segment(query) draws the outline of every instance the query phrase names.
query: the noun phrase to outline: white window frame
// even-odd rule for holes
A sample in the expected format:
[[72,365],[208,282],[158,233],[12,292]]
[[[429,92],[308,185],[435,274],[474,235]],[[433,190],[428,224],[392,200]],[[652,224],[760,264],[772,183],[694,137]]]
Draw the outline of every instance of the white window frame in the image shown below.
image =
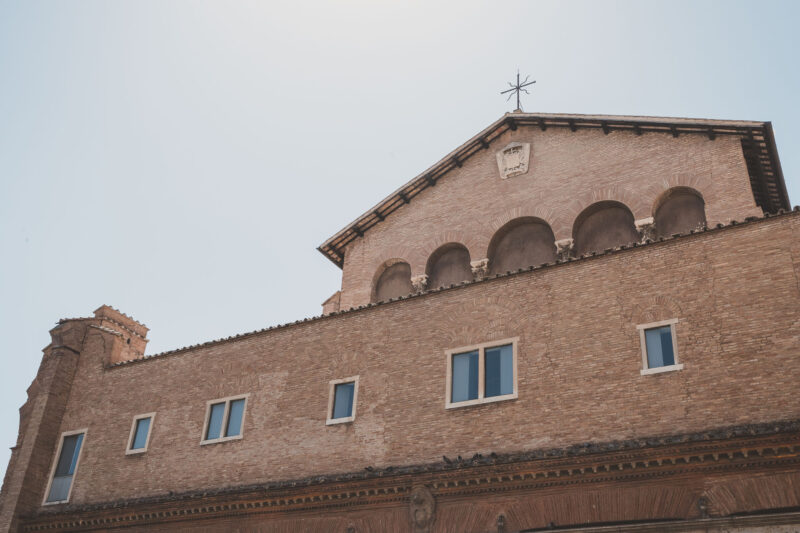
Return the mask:
[[[205,416],[201,438],[200,445],[205,445],[237,440],[241,440],[243,437],[249,397],[250,393],[215,399],[207,401],[206,405]],[[230,405],[233,400],[245,399],[239,434],[234,436],[224,436],[227,427],[230,411]],[[215,439],[206,439],[208,427],[210,420],[211,406],[220,403],[225,403],[225,406],[221,428],[220,437]]]
[[[156,412],[152,412],[134,416],[132,424],[126,449],[126,455],[140,454],[146,452],[148,448],[150,439],[154,426]],[[150,422],[144,448],[136,449],[131,448],[134,440],[138,420],[150,418]]]
[[[446,388],[445,409],[451,409],[516,399],[518,398],[518,347],[519,337],[509,338],[446,350]],[[512,348],[513,372],[513,392],[509,394],[491,397],[485,397],[485,349],[494,348],[510,344]],[[454,355],[470,352],[479,351],[478,398],[459,402],[452,402],[452,363]]]
[[[676,332],[676,325],[679,321],[678,317],[666,320],[638,325],[636,327],[639,332],[640,336],[642,363],[641,375],[647,375],[673,371],[678,371],[683,369],[684,365],[679,362],[679,356]],[[648,361],[645,331],[664,326],[670,326],[674,360],[674,364],[655,368],[649,368]]]
[[[60,436],[57,448],[52,460],[52,464],[42,502],[42,506],[49,505],[55,505],[68,503],[71,497],[78,471],[88,432],[88,428],[63,432]],[[56,468],[62,449],[65,438],[70,436],[83,434],[83,438],[81,445],[67,496],[65,500],[48,502],[47,499],[49,495],[54,478]]]
[[[338,379],[329,381],[329,399],[328,403],[326,425],[330,425],[346,423],[350,423],[354,421],[356,417],[356,413],[359,384],[359,375]],[[335,393],[336,385],[342,384],[354,382],[353,405],[351,416],[339,418],[332,418],[335,399]]]

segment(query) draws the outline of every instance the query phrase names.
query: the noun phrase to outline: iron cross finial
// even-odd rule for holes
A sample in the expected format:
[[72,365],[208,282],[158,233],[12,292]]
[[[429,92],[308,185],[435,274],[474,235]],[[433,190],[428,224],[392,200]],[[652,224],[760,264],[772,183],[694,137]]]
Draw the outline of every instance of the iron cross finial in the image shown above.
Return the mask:
[[515,111],[522,111],[520,100],[520,93],[524,92],[527,94],[531,94],[524,88],[537,82],[535,81],[528,81],[529,77],[530,76],[526,76],[524,80],[520,83],[520,75],[518,70],[516,78],[516,85],[514,85],[510,82],[508,82],[510,89],[501,92],[500,94],[505,94],[509,93],[507,101],[516,93],[517,105]]

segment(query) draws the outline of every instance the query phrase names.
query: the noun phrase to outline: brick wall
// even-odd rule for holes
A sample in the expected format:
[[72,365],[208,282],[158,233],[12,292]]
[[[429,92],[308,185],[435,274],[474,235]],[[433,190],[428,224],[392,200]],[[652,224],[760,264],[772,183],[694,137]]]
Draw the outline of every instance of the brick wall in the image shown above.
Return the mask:
[[[77,504],[350,471],[383,466],[433,462],[447,456],[510,451],[692,431],[721,426],[800,417],[800,397],[795,393],[800,379],[800,214],[792,214],[514,275],[242,337],[104,370],[106,338],[101,330],[85,341],[59,432],[88,427],[71,501]],[[445,349],[515,336],[519,336],[518,400],[445,411]],[[636,324],[678,317],[677,338],[683,371],[641,377],[641,354]],[[200,446],[207,400],[250,392],[242,440]],[[357,416],[353,424],[325,426],[329,379],[360,375]],[[134,414],[157,411],[147,454],[126,456],[125,449]],[[709,220],[721,216],[709,208]]]
[[[638,136],[631,132],[613,131],[607,135],[598,130],[538,129],[534,127],[520,127],[502,135],[489,149],[471,158],[412,201],[352,243],[346,248],[342,282],[341,309],[369,303],[376,272],[386,260],[400,258],[410,263],[413,276],[424,274],[427,259],[440,246],[449,242],[462,243],[468,248],[472,261],[486,258],[490,240],[496,231],[508,221],[521,216],[538,216],[552,227],[556,240],[571,238],[574,221],[584,208],[600,200],[616,200],[628,206],[636,219],[651,217],[658,196],[675,185],[692,187],[704,196],[709,225],[762,214],[754,201],[739,138],[719,136],[713,141],[704,135],[685,135],[675,138],[668,134],[648,133]],[[527,174],[503,180],[499,177],[495,153],[512,141],[531,142],[531,165]]]

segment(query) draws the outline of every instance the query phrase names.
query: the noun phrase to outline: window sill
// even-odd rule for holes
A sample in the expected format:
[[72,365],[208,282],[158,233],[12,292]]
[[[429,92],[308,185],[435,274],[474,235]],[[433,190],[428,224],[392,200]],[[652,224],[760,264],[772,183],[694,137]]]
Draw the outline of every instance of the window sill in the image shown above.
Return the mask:
[[448,401],[446,404],[446,409],[453,409],[472,406],[517,399],[519,394],[514,393],[512,394],[476,399],[453,403]]
[[210,440],[205,440],[200,442],[201,446],[220,443],[238,440],[240,440],[244,437],[241,434],[236,436],[226,437]]
[[54,505],[65,504],[69,502],[68,498],[67,500],[54,501],[50,502],[45,502],[41,505],[44,506],[49,506]]
[[647,375],[681,370],[684,368],[683,364],[676,364],[674,365],[665,366],[661,367],[651,368],[644,369],[640,371],[641,375]]
[[143,454],[148,450],[145,448],[141,449],[129,450],[126,450],[126,455],[138,455]]
[[334,419],[327,419],[326,422],[326,426],[329,425],[333,425],[353,422],[355,418],[354,416],[349,416],[351,417],[346,417]]

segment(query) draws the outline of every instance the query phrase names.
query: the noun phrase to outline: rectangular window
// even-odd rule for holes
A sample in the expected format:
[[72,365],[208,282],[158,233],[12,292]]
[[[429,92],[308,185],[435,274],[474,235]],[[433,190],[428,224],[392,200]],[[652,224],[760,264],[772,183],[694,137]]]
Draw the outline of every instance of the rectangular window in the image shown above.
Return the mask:
[[329,392],[328,413],[326,425],[336,424],[350,422],[354,421],[356,413],[359,375],[347,378],[329,381]]
[[78,466],[82,445],[86,431],[86,429],[63,433],[56,455],[57,459],[53,466],[44,504],[52,504],[68,502],[72,487],[72,482]]
[[452,367],[453,377],[452,402],[459,402],[477,399],[479,391],[479,353],[477,350],[471,352],[453,355]]
[[129,438],[126,454],[134,454],[143,453],[147,451],[150,435],[155,413],[148,413],[135,416],[133,422]]
[[663,321],[636,326],[640,333],[640,339],[642,354],[642,375],[683,369],[683,365],[678,363],[678,357],[675,327],[679,319],[672,319]]
[[246,402],[250,394],[208,401],[206,419],[201,444],[208,444],[242,438],[243,426]]
[[516,373],[517,347],[518,338],[513,338],[450,350],[446,351],[447,361],[447,379],[446,408],[452,408],[517,398]]

